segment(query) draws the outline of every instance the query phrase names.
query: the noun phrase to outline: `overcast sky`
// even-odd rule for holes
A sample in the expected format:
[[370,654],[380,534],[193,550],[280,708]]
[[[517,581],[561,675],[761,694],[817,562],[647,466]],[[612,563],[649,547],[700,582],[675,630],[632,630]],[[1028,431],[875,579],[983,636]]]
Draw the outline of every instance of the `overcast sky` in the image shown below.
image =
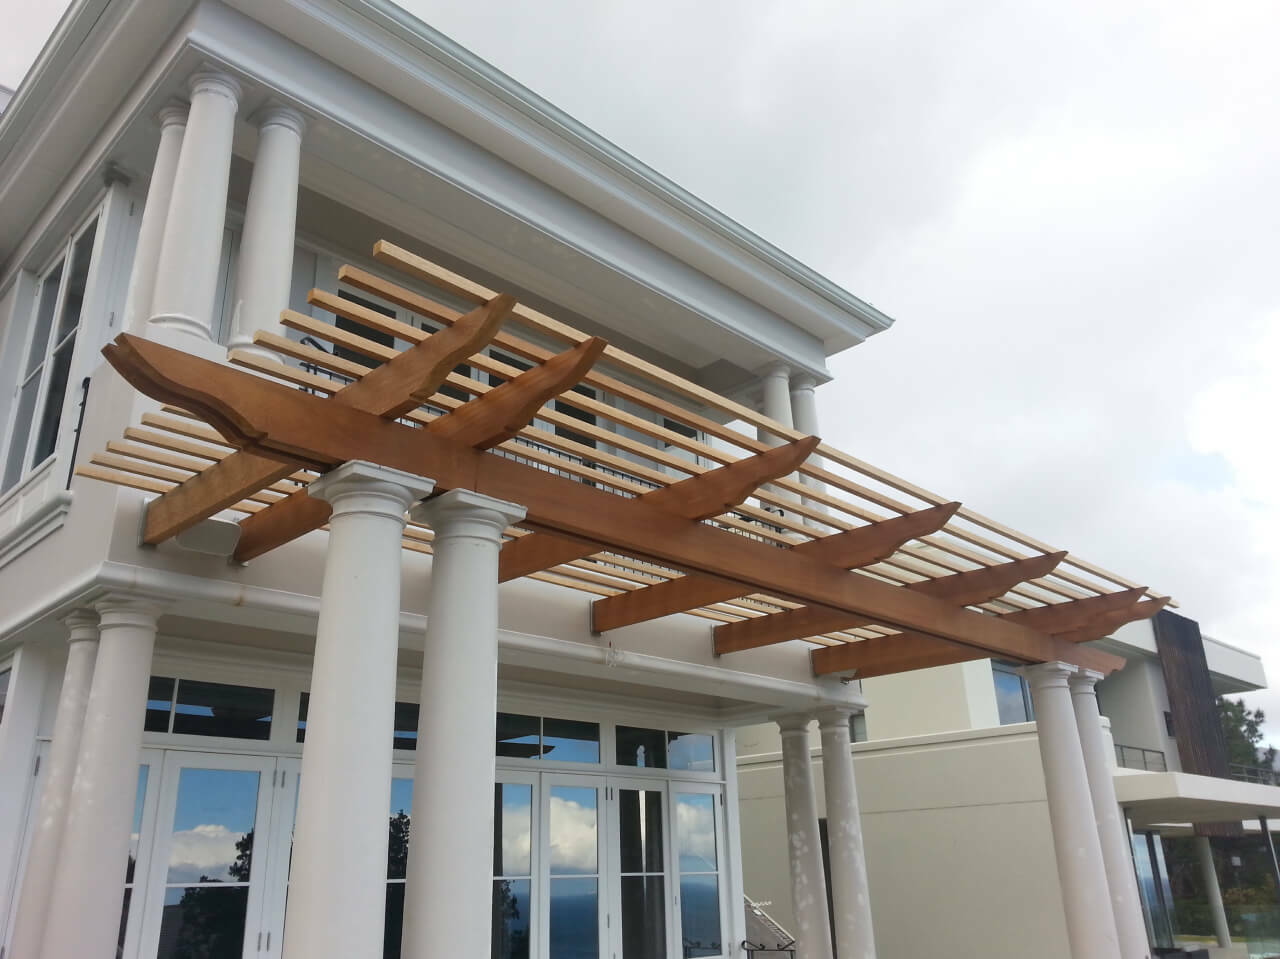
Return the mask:
[[[1270,0],[1202,4],[1037,0],[998,3],[655,0],[644,3],[403,0],[407,8],[664,174],[898,320],[891,330],[831,361],[836,380],[819,391],[825,440],[1050,542],[1172,595],[1214,637],[1261,652],[1277,689],[1249,697],[1270,712],[1272,741],[1280,742],[1280,500],[1276,424],[1280,395],[1279,182],[1280,9]],[[0,34],[0,84],[15,86],[56,20],[56,5],[21,4]]]

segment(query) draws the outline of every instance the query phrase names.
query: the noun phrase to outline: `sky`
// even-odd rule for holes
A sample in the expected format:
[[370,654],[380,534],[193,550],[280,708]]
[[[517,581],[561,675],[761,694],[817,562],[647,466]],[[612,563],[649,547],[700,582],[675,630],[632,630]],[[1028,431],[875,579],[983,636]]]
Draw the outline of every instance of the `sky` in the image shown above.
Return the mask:
[[[835,380],[818,391],[824,440],[1174,598],[1208,635],[1261,653],[1276,688],[1246,697],[1272,714],[1268,739],[1280,745],[1280,496],[1273,422],[1280,404],[1280,289],[1273,281],[1280,228],[1279,133],[1274,104],[1280,85],[1280,8],[1268,0],[1194,4],[1036,0],[981,3],[789,0],[653,0],[643,3],[402,0],[406,8],[698,196],[896,319],[894,328],[830,360]],[[0,33],[0,84],[15,86],[57,19],[57,5],[21,4]]]

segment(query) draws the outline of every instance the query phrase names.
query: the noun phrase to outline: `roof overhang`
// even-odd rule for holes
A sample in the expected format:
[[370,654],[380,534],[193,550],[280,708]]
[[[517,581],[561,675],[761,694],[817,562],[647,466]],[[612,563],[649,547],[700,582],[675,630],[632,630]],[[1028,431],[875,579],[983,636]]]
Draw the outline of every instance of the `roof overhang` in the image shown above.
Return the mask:
[[1211,823],[1255,820],[1261,817],[1280,820],[1280,787],[1177,772],[1154,773],[1122,770],[1116,770],[1114,780],[1119,804],[1129,812],[1135,827],[1143,828],[1166,824]]

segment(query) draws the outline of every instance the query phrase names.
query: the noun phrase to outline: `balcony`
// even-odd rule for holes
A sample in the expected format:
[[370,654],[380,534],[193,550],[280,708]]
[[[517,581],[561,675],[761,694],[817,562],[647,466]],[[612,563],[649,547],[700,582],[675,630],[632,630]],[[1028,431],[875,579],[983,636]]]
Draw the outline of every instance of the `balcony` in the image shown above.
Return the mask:
[[1280,785],[1280,773],[1270,767],[1239,764],[1229,764],[1229,774],[1231,778],[1240,781],[1265,785]]
[[1154,772],[1168,772],[1166,757],[1163,751],[1117,744],[1116,749],[1117,762],[1120,767],[1124,768]]

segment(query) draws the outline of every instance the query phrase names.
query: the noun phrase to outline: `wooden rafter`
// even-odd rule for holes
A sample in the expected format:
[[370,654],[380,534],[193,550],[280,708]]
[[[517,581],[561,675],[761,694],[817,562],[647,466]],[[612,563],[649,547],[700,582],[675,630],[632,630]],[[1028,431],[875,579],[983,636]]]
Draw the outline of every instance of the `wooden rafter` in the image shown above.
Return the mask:
[[1135,587],[1130,589],[1077,600],[1065,603],[1054,604],[1006,614],[1005,618],[1049,633],[1062,633],[1088,624],[1103,614],[1127,609],[1139,601],[1145,592],[1145,587]]
[[434,477],[438,489],[467,488],[524,504],[527,509],[525,528],[567,536],[658,564],[726,579],[796,602],[829,606],[878,623],[918,630],[987,650],[993,654],[1035,660],[1083,658],[1109,672],[1124,661],[1031,630],[836,568],[795,552],[780,563],[778,548],[704,524],[683,519],[639,499],[624,498],[392,421],[122,333],[104,352],[110,361],[140,392],[186,409],[206,421],[231,444],[270,458],[295,461],[322,470],[355,458]]
[[1080,643],[1098,640],[1110,635],[1122,626],[1132,622],[1150,618],[1168,605],[1168,597],[1163,597],[1158,599],[1143,600],[1126,609],[1116,610],[1099,616],[1083,626],[1058,634],[1059,638],[1074,643]]

